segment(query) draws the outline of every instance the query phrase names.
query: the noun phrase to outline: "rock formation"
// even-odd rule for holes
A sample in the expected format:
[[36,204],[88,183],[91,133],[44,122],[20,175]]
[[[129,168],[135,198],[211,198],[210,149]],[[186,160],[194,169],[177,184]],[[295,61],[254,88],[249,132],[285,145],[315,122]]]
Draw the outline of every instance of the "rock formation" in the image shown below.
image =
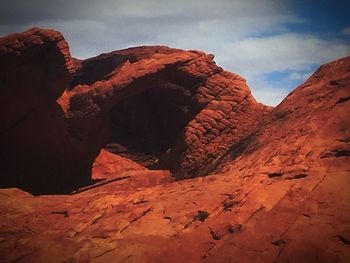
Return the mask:
[[81,157],[80,149],[74,146],[74,142],[69,135],[63,112],[56,101],[68,86],[74,71],[74,66],[70,56],[68,46],[60,33],[52,30],[31,29],[23,33],[10,35],[0,39],[0,103],[1,107],[0,114],[0,142],[1,146],[0,155],[2,169],[1,186],[17,186],[33,192],[60,192],[72,189],[86,179],[86,174],[90,173],[91,163],[95,156],[89,161]]
[[243,79],[216,66],[212,56],[196,51],[186,51],[157,46],[132,48],[113,52],[82,61],[71,58],[62,36],[54,31],[34,29],[0,39],[1,91],[1,165],[4,172],[0,180],[2,187],[13,186],[36,193],[52,193],[72,191],[69,195],[34,195],[15,188],[0,189],[0,262],[350,262],[350,195],[348,190],[350,185],[350,56],[322,66],[305,82],[273,109],[256,103]]
[[[232,145],[230,150],[220,159],[220,167],[216,171],[244,168],[246,173],[254,173],[258,172],[265,173],[271,177],[293,178],[307,175],[308,168],[316,163],[331,160],[328,166],[342,161],[349,161],[348,158],[338,158],[350,156],[350,124],[349,111],[350,91],[349,87],[350,79],[350,56],[322,66],[306,81],[291,93],[282,103],[272,110],[268,116],[259,124],[257,128],[236,144]],[[337,162],[332,158],[337,157]]]
[[[244,79],[234,74],[224,71],[215,64],[212,56],[196,51],[186,51],[156,46],[133,48],[101,55],[78,63],[78,70],[67,93],[68,107],[66,107],[67,115],[74,129],[78,130],[79,136],[96,149],[104,147],[110,151],[132,159],[147,167],[167,169],[171,170],[176,178],[186,178],[206,174],[212,162],[226,152],[229,147],[253,128],[270,108],[257,103],[251,95]],[[109,131],[109,136],[96,140],[97,134],[94,134],[92,139],[83,134],[95,128],[97,120],[102,124],[97,126],[99,131],[103,127]]]
[[[179,179],[207,174],[215,160],[221,157],[233,143],[237,142],[249,132],[270,109],[254,100],[244,79],[232,73],[226,72],[216,65],[212,56],[196,51],[186,51],[158,46],[133,48],[109,53],[82,61],[70,57],[67,44],[58,32],[34,28],[21,34],[15,34],[1,39],[2,83],[2,105],[3,109],[2,145],[1,154],[5,170],[1,184],[5,186],[16,186],[34,193],[55,193],[66,192],[90,182],[92,164],[102,148],[133,160],[148,168],[172,170],[173,176]],[[11,113],[5,114],[8,109]]]

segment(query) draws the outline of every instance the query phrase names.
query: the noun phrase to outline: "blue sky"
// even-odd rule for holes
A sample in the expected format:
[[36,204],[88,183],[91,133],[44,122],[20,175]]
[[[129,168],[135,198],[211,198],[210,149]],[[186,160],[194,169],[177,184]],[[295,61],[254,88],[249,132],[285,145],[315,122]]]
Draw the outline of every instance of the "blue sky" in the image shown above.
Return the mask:
[[98,1],[88,0],[29,0],[25,1],[17,0],[8,1],[0,0],[0,35],[21,31],[33,26],[58,29],[63,33],[70,45],[72,55],[79,58],[87,58],[103,52],[126,48],[131,46],[161,44],[184,49],[196,49],[215,54],[215,61],[225,69],[239,74],[246,78],[254,96],[259,101],[269,105],[276,105],[293,89],[304,81],[319,65],[343,56],[350,55],[350,36],[349,1],[341,0],[326,1],[296,0],[181,0],[174,1],[164,0],[102,0]]

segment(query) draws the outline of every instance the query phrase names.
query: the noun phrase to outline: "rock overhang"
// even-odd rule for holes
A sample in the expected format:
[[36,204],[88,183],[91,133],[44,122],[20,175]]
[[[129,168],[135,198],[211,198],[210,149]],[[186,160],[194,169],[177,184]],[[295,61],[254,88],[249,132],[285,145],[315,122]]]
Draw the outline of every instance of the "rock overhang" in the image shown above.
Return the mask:
[[[34,29],[1,39],[4,47],[13,45],[10,53],[17,54],[19,49],[23,52],[22,56],[34,56],[32,48],[24,49],[16,44],[17,39],[26,38],[28,46],[42,48],[42,55],[28,64],[22,64],[22,68],[31,67],[31,63],[36,64],[39,71],[52,70],[44,76],[38,75],[45,80],[39,91],[35,82],[25,90],[41,98],[37,113],[30,112],[35,106],[29,100],[26,121],[17,116],[12,116],[12,123],[20,122],[37,136],[31,137],[32,143],[38,147],[28,146],[25,140],[19,145],[17,139],[24,131],[21,126],[10,128],[12,135],[8,135],[5,144],[8,152],[16,152],[17,156],[4,158],[11,164],[18,160],[26,162],[26,156],[31,156],[27,171],[9,168],[6,177],[10,178],[8,184],[20,186],[35,192],[49,184],[54,191],[65,192],[90,180],[92,164],[102,148],[111,142],[111,135],[117,132],[111,127],[116,126],[113,116],[123,116],[130,113],[129,109],[120,110],[131,101],[140,108],[130,118],[136,119],[127,132],[141,127],[148,107],[157,107],[157,115],[149,129],[142,132],[133,139],[134,143],[146,133],[154,130],[149,148],[161,148],[156,155],[157,162],[150,165],[153,169],[164,169],[171,170],[175,178],[180,179],[206,175],[216,166],[215,161],[229,149],[230,145],[237,142],[249,132],[270,109],[256,102],[252,96],[244,79],[237,75],[225,71],[214,63],[213,55],[197,51],[187,51],[161,46],[144,46],[106,53],[93,58],[82,60],[71,58],[67,44],[61,34],[55,31]],[[51,99],[45,96],[51,87],[56,87],[60,91]],[[21,97],[26,82],[17,84],[18,89],[17,94],[13,94],[14,98]],[[59,60],[49,56],[51,47],[60,55]],[[4,55],[8,63],[16,63],[17,57],[8,57],[5,50]],[[39,43],[32,35],[49,36]],[[61,68],[64,75],[52,76],[57,68]],[[50,67],[39,62],[53,60]],[[47,133],[41,128],[44,124],[51,130]],[[151,149],[144,154],[153,153]],[[130,157],[131,150],[125,155]],[[117,141],[125,148],[122,141]],[[164,139],[159,138],[167,133]],[[118,130],[122,129],[119,124]],[[57,166],[61,168],[56,171]]]

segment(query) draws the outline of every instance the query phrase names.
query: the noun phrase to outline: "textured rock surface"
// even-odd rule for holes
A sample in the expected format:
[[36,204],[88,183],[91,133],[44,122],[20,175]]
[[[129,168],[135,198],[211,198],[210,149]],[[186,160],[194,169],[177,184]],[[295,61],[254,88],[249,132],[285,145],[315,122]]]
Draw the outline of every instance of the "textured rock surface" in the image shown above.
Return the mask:
[[64,193],[90,182],[92,164],[102,147],[151,169],[171,170],[176,178],[181,179],[206,174],[231,145],[250,132],[270,109],[256,102],[250,93],[244,79],[232,73],[226,72],[216,65],[211,55],[196,51],[185,51],[161,46],[141,47],[112,52],[82,61],[70,57],[67,43],[59,32],[34,28],[23,33],[11,35],[1,39],[1,82],[1,145],[0,155],[3,165],[2,186],[16,186],[34,193]]
[[[152,47],[142,47],[113,52],[80,62],[80,66],[67,94],[66,112],[80,137],[96,150],[104,146],[101,142],[109,143],[105,149],[132,159],[146,166],[172,170],[176,178],[184,178],[207,174],[212,162],[223,154],[226,150],[254,127],[270,109],[256,102],[252,96],[243,78],[237,75],[224,71],[214,63],[213,56],[196,51],[186,51],[157,46]],[[91,135],[93,140],[83,134],[87,131],[92,134],[94,129],[102,127],[110,131],[110,136],[96,141],[96,135]],[[110,123],[106,121],[109,117]],[[99,121],[101,125],[96,126]]]
[[47,104],[54,101],[59,98],[69,82],[71,77],[70,74],[74,72],[74,67],[69,52],[68,45],[59,32],[51,30],[43,30],[34,28],[23,33],[10,35],[0,39],[0,54],[1,58],[0,62],[1,78],[1,103],[2,107],[6,106],[6,110],[0,112],[0,118],[1,122],[0,131],[3,133],[15,126],[30,113],[43,104]]
[[[320,161],[333,162],[335,157],[348,157],[350,149],[350,119],[348,115],[349,111],[350,91],[349,87],[350,79],[350,57],[346,57],[320,67],[307,81],[296,89],[262,121],[256,129],[238,143],[232,146],[225,156],[220,160],[221,164],[216,171],[221,171],[244,168],[247,174],[259,172],[264,173],[271,177],[281,177],[285,178],[297,176],[294,172],[307,175],[308,166]],[[260,164],[257,172],[256,163]],[[348,160],[340,158],[337,160]]]
[[[260,200],[271,200],[275,198],[274,204],[263,205],[261,210],[251,219],[244,235],[230,238],[217,247],[216,258],[208,261],[224,261],[228,258],[234,258],[239,262],[243,261],[252,262],[262,254],[261,262],[271,261],[290,262],[346,262],[350,260],[349,234],[350,228],[350,219],[347,211],[350,205],[349,183],[350,167],[350,57],[345,57],[320,67],[307,81],[296,89],[262,121],[259,127],[238,144],[234,145],[222,160],[216,171],[240,171],[240,176],[251,178],[258,176],[268,178],[270,190],[277,186],[275,193],[267,191],[256,196]],[[252,247],[259,247],[258,251],[251,251],[241,256],[241,250],[245,251]],[[272,239],[277,253],[275,253],[269,243]]]
[[92,179],[96,180],[97,179],[103,179],[107,178],[111,175],[116,174],[121,174],[125,172],[132,171],[145,171],[146,169],[142,166],[130,160],[114,154],[110,153],[105,150],[101,150],[101,152],[94,162],[92,169]]
[[0,157],[2,170],[0,182],[2,186],[18,186],[33,192],[59,192],[66,191],[75,187],[88,178],[91,172],[91,160],[82,154],[67,130],[63,112],[56,101],[64,91],[68,84],[74,71],[74,67],[70,57],[68,46],[60,33],[52,30],[43,30],[34,28],[23,33],[10,35],[0,39],[0,134]]

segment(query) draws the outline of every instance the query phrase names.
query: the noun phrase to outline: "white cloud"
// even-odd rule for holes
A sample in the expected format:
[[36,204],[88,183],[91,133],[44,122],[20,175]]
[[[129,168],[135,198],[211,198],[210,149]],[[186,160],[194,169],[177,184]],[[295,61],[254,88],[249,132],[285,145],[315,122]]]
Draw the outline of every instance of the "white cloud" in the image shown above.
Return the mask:
[[[286,33],[264,37],[252,37],[246,38],[226,44],[216,58],[217,63],[225,68],[241,75],[247,79],[253,94],[258,101],[271,105],[276,105],[294,88],[307,78],[311,74],[310,70],[316,65],[322,64],[343,56],[350,55],[350,44],[334,40],[325,40],[311,35]],[[272,84],[265,79],[265,74],[272,72],[291,72],[282,80]]]
[[217,61],[236,72],[246,76],[250,76],[260,74],[276,71],[293,70],[303,70],[308,69],[310,64],[319,64],[324,63],[339,57],[345,56],[350,54],[350,44],[331,40],[323,40],[314,36],[301,34],[286,33],[267,37],[251,38],[246,38],[226,45],[222,57],[218,57]]
[[0,11],[0,34],[6,34],[15,30],[20,32],[30,26],[36,26],[60,29],[70,44],[72,54],[79,57],[97,55],[101,50],[108,51],[125,48],[133,45],[156,44],[162,44],[187,49],[199,49],[217,54],[225,43],[263,32],[275,33],[285,31],[284,23],[300,23],[301,19],[293,15],[289,1],[259,0],[242,1],[224,0],[180,0],[176,1],[164,0],[103,0],[99,1],[83,0],[64,1],[65,3],[37,0],[32,0],[23,4],[20,0],[13,0],[6,3]]
[[304,72],[294,72],[296,71],[289,73],[289,79],[294,80],[300,80],[304,81],[311,76],[312,72],[302,73]]
[[252,93],[257,100],[258,101],[270,106],[275,106],[281,102],[288,94],[291,91],[286,83],[281,85],[277,87],[273,87],[266,79],[263,75],[259,75],[247,80],[247,84],[250,86]]

